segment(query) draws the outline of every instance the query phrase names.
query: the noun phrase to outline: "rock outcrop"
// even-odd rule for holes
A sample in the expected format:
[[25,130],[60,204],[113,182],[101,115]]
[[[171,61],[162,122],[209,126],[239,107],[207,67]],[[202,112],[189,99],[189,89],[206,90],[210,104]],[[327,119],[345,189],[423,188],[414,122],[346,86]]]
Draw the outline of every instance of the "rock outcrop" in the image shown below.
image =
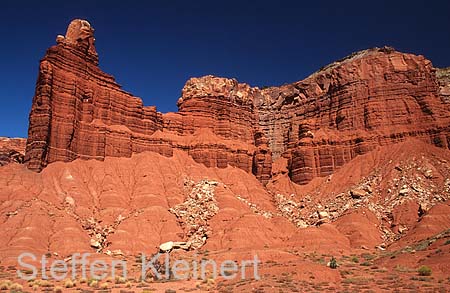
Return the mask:
[[[190,79],[183,89],[176,113],[158,113],[155,107],[145,107],[140,99],[122,90],[113,77],[99,70],[92,25],[82,20],[75,20],[42,60],[30,117],[29,137],[26,143],[25,165],[21,164],[25,150],[25,139],[0,138],[0,276],[0,289],[20,291],[26,286],[38,291],[76,286],[81,291],[110,288],[130,292],[148,288],[160,291],[263,291],[267,288],[282,292],[302,288],[306,291],[381,291],[391,288],[407,291],[418,291],[426,284],[430,292],[449,292],[450,228],[449,69],[435,69],[425,57],[401,53],[389,48],[378,48],[359,52],[326,67],[302,81],[287,85],[261,89],[229,79],[210,76]],[[24,252],[35,254],[36,261],[30,262],[42,269],[42,279],[24,281],[18,271],[30,277],[33,270],[25,271],[18,261]],[[170,282],[156,280],[155,271],[143,268],[159,252],[164,253],[170,263],[153,262],[157,271],[170,278]],[[65,266],[73,273],[71,279],[44,278],[44,272]],[[98,276],[98,260],[111,262],[112,275]],[[242,281],[228,280],[240,262],[242,266]],[[199,261],[207,263],[205,276],[196,277]],[[75,255],[87,253],[87,273]],[[222,278],[215,278],[215,263],[227,272]],[[188,272],[186,281],[175,278],[174,271]],[[424,266],[433,276],[416,276]],[[125,276],[120,278],[121,262],[125,261]],[[253,279],[250,274],[252,257],[255,262]],[[189,265],[179,270],[179,260]],[[105,279],[100,286],[94,275]],[[85,272],[92,276],[86,283]]]
[[50,48],[40,64],[38,80],[30,117],[29,135],[25,160],[29,169],[39,171],[54,161],[71,161],[78,158],[103,160],[108,156],[129,157],[134,153],[150,151],[171,157],[175,149],[186,151],[195,161],[210,167],[225,168],[228,164],[254,174],[264,184],[272,178],[272,163],[283,156],[291,180],[302,185],[317,177],[329,175],[356,156],[367,152],[377,146],[399,142],[408,137],[416,137],[444,148],[449,147],[449,107],[445,100],[446,87],[438,84],[436,74],[431,62],[421,56],[401,53],[389,48],[373,49],[360,52],[328,66],[304,80],[291,84],[262,90],[230,79],[208,76],[190,79],[183,88],[181,97],[178,101],[179,112],[162,114],[155,107],[143,105],[142,100],[122,90],[113,77],[101,71],[98,66],[98,56],[95,49],[93,29],[86,20],[74,20],[69,26],[66,35],[57,37],[57,45]]
[[0,167],[10,163],[23,163],[26,143],[26,139],[22,138],[14,138],[0,137]]
[[450,67],[442,69],[437,69],[436,74],[439,84],[440,94],[443,99],[445,103],[449,104],[450,102]]
[[335,170],[355,157],[371,150],[378,146],[399,142],[408,137],[416,137],[441,147],[448,148],[450,139],[450,115],[448,104],[444,104],[439,94],[439,88],[434,69],[430,61],[421,56],[401,53],[387,47],[359,52],[332,64],[302,81],[287,85],[262,90],[262,99],[257,104],[260,114],[259,122],[270,141],[270,146],[275,159],[281,156],[288,158],[288,168],[291,179],[297,183],[306,183],[314,178],[332,174]]
[[183,94],[178,103],[180,109],[178,113],[161,114],[153,107],[145,107],[141,100],[122,90],[113,77],[102,72],[98,66],[98,57],[95,50],[93,32],[88,22],[81,20],[73,20],[65,37],[58,36],[57,45],[50,48],[40,64],[38,80],[30,117],[30,123],[26,159],[29,169],[40,171],[49,163],[57,161],[71,161],[77,158],[103,160],[106,156],[129,157],[135,152],[152,151],[171,157],[174,149],[181,149],[188,152],[196,161],[211,167],[225,167],[229,164],[253,173],[262,180],[269,180],[271,170],[271,160],[270,151],[257,127],[253,105],[252,89],[248,85],[240,84],[235,80],[208,76],[202,78],[189,80],[183,90]]

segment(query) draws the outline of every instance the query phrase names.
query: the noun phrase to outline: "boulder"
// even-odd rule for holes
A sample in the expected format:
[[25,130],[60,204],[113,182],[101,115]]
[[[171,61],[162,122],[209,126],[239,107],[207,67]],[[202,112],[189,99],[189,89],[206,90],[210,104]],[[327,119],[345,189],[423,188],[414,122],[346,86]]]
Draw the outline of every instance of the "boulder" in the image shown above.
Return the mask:
[[367,195],[366,191],[365,191],[361,189],[352,189],[350,192],[351,197],[355,199],[359,199],[365,197]]
[[167,252],[171,251],[174,247],[174,243],[173,241],[169,241],[169,242],[162,243],[159,247],[160,251],[163,252]]

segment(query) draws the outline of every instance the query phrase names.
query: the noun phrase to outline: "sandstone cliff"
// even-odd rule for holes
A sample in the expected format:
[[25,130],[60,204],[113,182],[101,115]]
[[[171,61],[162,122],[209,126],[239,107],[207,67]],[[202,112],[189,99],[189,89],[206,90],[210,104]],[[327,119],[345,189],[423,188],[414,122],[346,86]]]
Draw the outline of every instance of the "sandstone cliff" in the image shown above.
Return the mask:
[[[448,292],[450,269],[450,224],[449,69],[435,69],[425,57],[401,53],[387,47],[361,51],[326,67],[302,81],[262,90],[230,79],[208,76],[190,79],[183,88],[176,113],[159,114],[155,107],[145,107],[140,99],[122,90],[113,77],[99,70],[92,28],[88,22],[76,19],[70,25],[66,36],[57,36],[57,45],[49,49],[41,64],[30,119],[29,136],[26,145],[26,165],[18,164],[25,147],[24,139],[0,139],[0,177],[0,276],[0,288],[12,290],[30,287],[37,291],[74,283],[79,290],[105,289],[113,286],[114,290],[203,291],[251,292],[272,288],[277,291],[295,290],[330,292],[395,289],[418,292],[425,285],[432,292]],[[170,252],[170,260],[217,260],[246,260],[255,255],[260,259],[262,280],[224,280],[208,276],[206,281],[173,279],[169,282],[155,282],[151,274],[142,277],[141,254],[149,257],[159,251]],[[48,257],[47,269],[58,261],[70,265],[75,253],[89,252],[94,260],[124,260],[129,263],[129,279],[107,278],[101,285],[77,278],[72,280],[17,280],[18,256],[24,252]],[[428,266],[433,277],[417,276],[416,268]],[[333,258],[340,268],[330,268]],[[76,265],[77,277],[83,269]],[[3,162],[2,149],[8,152]]]
[[275,159],[280,156],[288,158],[288,167],[292,181],[299,183],[305,183],[318,176],[330,175],[338,168],[356,156],[367,152],[377,146],[395,143],[403,140],[408,137],[415,137],[445,148],[449,148],[449,136],[450,108],[441,99],[434,69],[430,61],[421,56],[401,53],[387,47],[359,52],[332,64],[302,81],[287,85],[262,90],[262,98],[257,104],[260,114],[259,122],[270,140],[270,145]]
[[175,148],[185,150],[197,161],[211,167],[225,167],[229,164],[253,173],[262,180],[267,180],[270,176],[271,166],[270,153],[255,123],[255,117],[250,86],[229,79],[206,77],[188,81],[179,102],[180,111],[176,113],[161,114],[153,107],[145,107],[141,100],[122,90],[113,77],[102,72],[98,66],[98,58],[94,45],[93,30],[88,22],[81,20],[74,20],[70,25],[65,37],[58,36],[57,45],[50,48],[40,64],[38,80],[30,117],[30,123],[26,159],[29,169],[40,171],[49,163],[57,161],[70,161],[78,158],[103,160],[106,156],[127,157],[136,152],[153,151],[171,157]]
[[29,134],[25,159],[29,168],[38,171],[54,161],[71,161],[77,158],[103,160],[108,156],[129,157],[134,153],[150,151],[171,157],[175,148],[186,151],[194,160],[208,167],[224,168],[228,165],[235,166],[255,175],[262,183],[267,183],[273,175],[272,163],[283,156],[290,178],[297,183],[306,183],[314,178],[331,174],[338,168],[356,156],[367,152],[377,146],[399,142],[408,137],[415,137],[445,148],[449,147],[449,108],[440,94],[435,71],[430,61],[421,56],[401,53],[389,48],[373,49],[360,52],[330,65],[304,80],[288,85],[261,90],[235,80],[210,76],[189,79],[178,102],[179,112],[163,114],[158,112],[155,107],[144,106],[141,100],[122,90],[113,77],[101,71],[98,66],[98,56],[95,49],[93,29],[87,21],[73,20],[65,36],[57,36],[57,45],[50,48],[40,64],[38,80],[30,117]]

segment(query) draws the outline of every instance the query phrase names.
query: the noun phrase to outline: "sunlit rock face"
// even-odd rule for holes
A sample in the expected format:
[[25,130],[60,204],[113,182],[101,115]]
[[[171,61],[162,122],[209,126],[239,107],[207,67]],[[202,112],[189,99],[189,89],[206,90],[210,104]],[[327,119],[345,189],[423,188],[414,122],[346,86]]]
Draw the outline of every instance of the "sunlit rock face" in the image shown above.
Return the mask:
[[302,81],[262,90],[231,79],[208,76],[188,80],[178,101],[179,112],[162,114],[154,106],[144,106],[141,99],[124,91],[114,78],[99,69],[93,28],[86,20],[73,20],[68,28],[66,35],[57,37],[57,44],[49,49],[40,64],[37,84],[30,117],[29,134],[25,158],[28,168],[39,171],[53,161],[71,161],[78,158],[104,160],[105,156],[129,157],[134,153],[150,151],[170,157],[175,149],[186,151],[195,161],[210,167],[235,166],[255,175],[264,184],[272,177],[272,163],[283,156],[290,178],[297,183],[304,184],[316,177],[329,175],[350,160],[379,146],[401,141],[408,137],[415,137],[448,149],[449,125],[449,108],[443,97],[446,93],[445,76],[438,81],[432,63],[422,56],[401,53],[387,47],[361,51],[326,67]]

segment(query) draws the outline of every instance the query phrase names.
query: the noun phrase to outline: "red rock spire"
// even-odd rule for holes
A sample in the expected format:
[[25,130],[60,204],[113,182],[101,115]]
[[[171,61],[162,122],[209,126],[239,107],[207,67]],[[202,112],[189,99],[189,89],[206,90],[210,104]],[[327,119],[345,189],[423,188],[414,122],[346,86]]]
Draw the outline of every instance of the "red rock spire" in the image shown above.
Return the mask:
[[98,64],[98,55],[96,51],[95,44],[94,29],[87,20],[75,19],[69,25],[65,36],[58,35],[56,39],[57,44],[60,45],[70,46],[82,52],[97,64]]

